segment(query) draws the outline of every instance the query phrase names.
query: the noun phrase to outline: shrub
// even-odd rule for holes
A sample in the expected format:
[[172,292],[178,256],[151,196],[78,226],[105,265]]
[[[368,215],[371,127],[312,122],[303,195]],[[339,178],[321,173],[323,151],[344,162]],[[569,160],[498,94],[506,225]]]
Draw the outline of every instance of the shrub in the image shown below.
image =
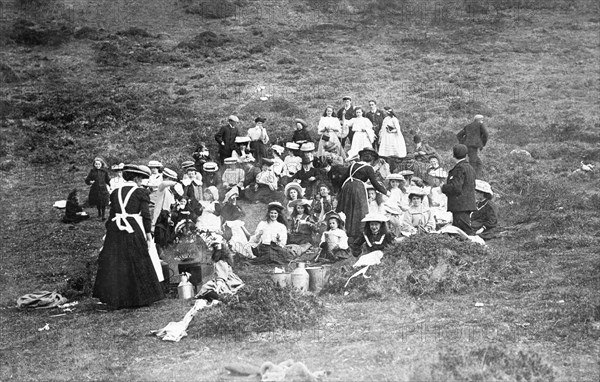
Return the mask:
[[357,277],[350,281],[346,289],[344,285],[348,279],[356,270],[342,267],[332,271],[329,284],[325,288],[326,293],[340,294],[350,290],[356,299],[370,298],[383,299],[407,293],[413,296],[430,296],[449,293],[463,293],[472,287],[499,277],[505,277],[518,272],[509,258],[504,258],[480,245],[467,241],[461,241],[445,235],[423,234],[409,237],[387,249],[380,265],[373,266],[368,271],[370,278]]
[[282,329],[296,330],[316,326],[318,319],[324,314],[324,308],[314,295],[301,294],[290,287],[282,288],[276,285],[270,280],[251,280],[234,296],[226,298],[223,304],[207,312],[207,314],[199,324],[199,332],[203,335],[227,335],[244,336],[256,332],[264,332]]

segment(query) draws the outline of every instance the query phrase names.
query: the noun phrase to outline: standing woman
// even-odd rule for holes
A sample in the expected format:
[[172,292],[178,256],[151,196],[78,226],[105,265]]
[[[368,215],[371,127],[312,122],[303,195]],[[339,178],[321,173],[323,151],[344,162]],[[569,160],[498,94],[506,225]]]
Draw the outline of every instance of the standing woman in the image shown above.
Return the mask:
[[371,148],[364,148],[359,153],[360,161],[352,163],[347,171],[347,178],[344,182],[338,197],[337,212],[344,212],[346,216],[346,231],[350,239],[351,244],[357,238],[362,235],[362,230],[361,221],[368,213],[367,193],[365,184],[369,179],[374,189],[384,195],[390,195],[382,183],[378,180],[374,170],[372,164],[378,157],[377,152]]
[[360,151],[365,148],[373,148],[372,145],[375,139],[375,135],[372,122],[367,118],[363,116],[363,110],[360,106],[355,109],[356,117],[346,122],[349,129],[353,132],[352,137],[352,143],[351,148],[348,153],[348,157],[355,156]]
[[269,138],[266,130],[263,125],[266,119],[262,117],[257,117],[255,120],[256,126],[248,130],[248,135],[251,141],[250,144],[250,149],[254,157],[259,164],[261,164],[261,160],[268,157],[267,146],[266,146],[269,141]]
[[114,191],[111,195],[111,207],[104,244],[98,257],[98,268],[93,295],[112,309],[146,306],[165,297],[148,251],[148,243],[152,242],[151,227],[151,219],[149,211],[149,196],[147,191],[141,187],[142,179],[148,179],[151,171],[146,166],[126,165],[124,169],[124,178],[127,183],[122,187]]
[[384,118],[380,132],[380,140],[379,155],[384,157],[395,156],[402,158],[406,157],[407,152],[406,149],[406,144],[400,128],[399,122],[392,108],[388,107],[385,107],[386,117]]
[[[326,151],[335,153],[343,158],[341,159],[346,159],[346,154],[338,137],[341,133],[341,129],[342,129],[340,121],[337,117],[333,115],[333,106],[327,105],[322,117],[321,118],[318,125],[317,131],[320,136],[317,152],[317,157],[322,157]],[[324,149],[327,144],[328,150]]]
[[108,189],[110,182],[110,178],[108,173],[107,166],[103,159],[99,157],[95,157],[93,164],[93,167],[90,171],[85,180],[86,185],[91,185],[89,193],[89,206],[97,206],[98,216],[102,221],[106,220],[105,215],[105,211],[109,201],[109,193]]

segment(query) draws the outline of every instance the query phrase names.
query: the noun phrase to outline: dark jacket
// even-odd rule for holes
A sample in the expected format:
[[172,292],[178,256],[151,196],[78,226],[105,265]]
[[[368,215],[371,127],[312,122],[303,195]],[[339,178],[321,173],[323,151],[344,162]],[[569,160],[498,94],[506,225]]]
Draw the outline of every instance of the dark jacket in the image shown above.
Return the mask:
[[370,111],[366,112],[365,117],[369,119],[372,122],[374,130],[377,136],[379,136],[379,132],[381,128],[383,120],[384,120],[385,116],[386,116],[384,111],[378,109],[374,112]]
[[455,212],[472,211],[476,210],[475,187],[475,173],[472,167],[465,159],[457,163],[454,168],[449,171],[446,183],[442,186],[441,190],[448,198],[447,210],[451,212]]
[[459,143],[463,144],[467,146],[482,148],[486,145],[488,138],[488,133],[484,126],[478,122],[475,121],[465,126],[457,135],[456,134]]
[[[232,151],[236,148],[235,139],[239,134],[239,129],[228,124],[221,127],[215,136],[216,141],[219,145],[219,153],[221,161],[231,156]],[[224,142],[224,145],[220,144]]]
[[355,117],[356,117],[356,112],[355,114],[354,106],[350,106],[349,110],[345,110],[344,107],[340,108],[337,113],[337,117],[341,122],[344,116],[347,121]]
[[304,128],[300,130],[295,130],[292,137],[292,142],[306,141],[307,142],[314,142],[314,141],[309,131],[305,128]]

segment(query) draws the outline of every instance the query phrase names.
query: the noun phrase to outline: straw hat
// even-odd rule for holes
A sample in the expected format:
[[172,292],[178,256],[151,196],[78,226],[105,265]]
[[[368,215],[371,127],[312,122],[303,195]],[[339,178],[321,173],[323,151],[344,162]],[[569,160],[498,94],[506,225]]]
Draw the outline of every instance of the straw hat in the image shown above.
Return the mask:
[[308,125],[307,122],[304,120],[300,118],[297,118],[293,121],[296,123],[300,123],[305,129]]
[[162,174],[163,174],[163,178],[166,177],[170,178],[174,180],[177,180],[178,176],[176,172],[168,168],[164,168]]
[[224,164],[228,165],[232,164],[236,164],[237,163],[237,159],[232,157],[228,157],[230,158],[225,158],[224,160]]
[[235,143],[247,143],[251,141],[250,137],[246,136],[237,136],[235,139]]
[[124,165],[123,171],[126,172],[133,173],[139,175],[143,178],[149,178],[151,174],[151,170],[146,166],[142,165],[126,164],[128,165]]
[[158,168],[163,167],[162,163],[156,160],[150,160],[147,167],[152,168]]
[[287,196],[289,191],[292,189],[294,189],[298,192],[298,196],[301,197],[304,195],[304,190],[300,185],[299,183],[295,182],[291,182],[287,184],[284,189],[284,195],[286,195]]
[[239,118],[238,117],[234,115],[230,115],[228,118],[229,121],[238,122],[239,122]]
[[475,184],[475,190],[480,192],[487,193],[493,196],[493,192],[491,186],[488,182],[482,180],[476,179]]
[[301,151],[308,152],[313,151],[315,150],[315,146],[313,142],[305,142],[307,143],[303,143],[300,149]]
[[285,147],[291,150],[298,150],[300,149],[300,145],[294,142],[287,142],[285,145]]
[[377,158],[379,157],[379,155],[377,151],[370,147],[366,147],[364,148],[358,152],[359,157],[367,153],[369,153],[373,155]]
[[407,193],[409,197],[409,198],[413,195],[424,197],[424,196],[428,194],[425,192],[423,188],[418,187],[414,186],[410,186],[407,190],[406,194]]
[[276,152],[280,155],[282,155],[285,149],[285,148],[279,145],[273,145],[272,148],[272,150]]
[[119,163],[121,164],[118,164],[111,166],[111,170],[116,171],[122,171],[124,167],[124,163]]
[[217,172],[218,168],[218,167],[217,163],[213,162],[207,162],[203,164],[203,170],[206,172]]
[[183,161],[181,165],[182,168],[187,170],[187,169],[191,167],[195,167],[195,163],[192,161]]
[[414,174],[414,172],[410,170],[403,170],[399,172],[400,175],[405,176],[410,176]]
[[384,203],[383,206],[386,212],[393,215],[402,215],[403,212],[402,211],[399,207],[386,203]]
[[294,208],[299,205],[305,206],[309,206],[309,208],[312,204],[311,200],[307,199],[296,199],[289,204],[290,207]]
[[228,202],[229,200],[230,199],[235,196],[235,197],[239,197],[239,190],[237,186],[234,186],[225,194],[224,199],[224,203]]
[[391,174],[389,174],[386,178],[386,180],[392,180],[403,181],[405,180],[403,176],[399,174],[393,173]]
[[385,222],[390,221],[388,217],[380,213],[370,213],[365,216],[361,221],[362,222]]

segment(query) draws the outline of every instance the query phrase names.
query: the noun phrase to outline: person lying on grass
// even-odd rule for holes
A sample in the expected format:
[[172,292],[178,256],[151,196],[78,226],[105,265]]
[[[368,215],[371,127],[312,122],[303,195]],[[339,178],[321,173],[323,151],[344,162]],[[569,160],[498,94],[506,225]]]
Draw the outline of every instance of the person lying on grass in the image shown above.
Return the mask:
[[214,300],[221,300],[224,295],[234,295],[240,288],[244,286],[244,282],[233,272],[233,258],[228,246],[220,235],[212,234],[208,240],[207,246],[212,249],[212,253],[211,257],[214,264],[214,272],[213,276],[209,281],[202,285],[195,298],[200,299],[204,299],[211,303]]

